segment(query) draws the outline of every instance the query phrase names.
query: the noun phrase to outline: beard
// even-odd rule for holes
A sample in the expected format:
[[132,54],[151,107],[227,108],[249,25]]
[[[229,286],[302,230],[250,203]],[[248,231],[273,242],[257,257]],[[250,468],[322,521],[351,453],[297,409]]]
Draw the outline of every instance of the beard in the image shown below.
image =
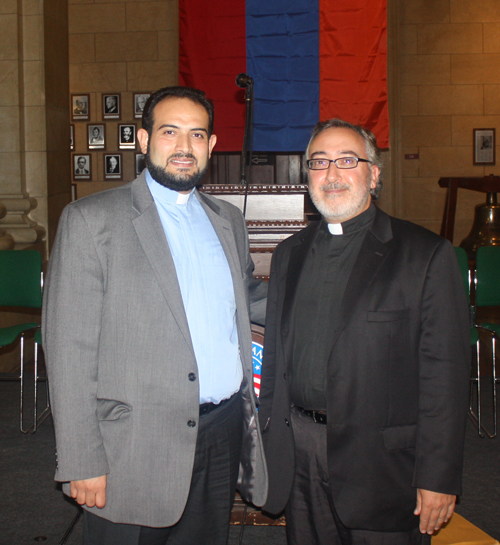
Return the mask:
[[[152,162],[148,149],[146,156],[146,161],[147,167],[152,177],[156,182],[165,187],[178,192],[183,191],[190,191],[200,183],[206,172],[208,167],[208,161],[204,169],[200,170],[198,168],[195,172],[188,174],[174,174],[169,172],[164,168]],[[178,153],[170,156],[166,162],[173,158],[189,158],[197,161],[194,155],[189,153],[184,154]]]
[[[367,180],[366,187],[354,188],[341,182],[332,182],[320,188],[314,188],[313,190],[309,184],[309,193],[312,201],[319,212],[327,221],[342,222],[346,221],[358,215],[365,205],[370,199],[370,176]],[[341,197],[339,202],[335,196],[331,197],[325,196],[324,192],[328,190],[335,190],[338,189],[346,189],[349,193],[347,201],[345,196]]]

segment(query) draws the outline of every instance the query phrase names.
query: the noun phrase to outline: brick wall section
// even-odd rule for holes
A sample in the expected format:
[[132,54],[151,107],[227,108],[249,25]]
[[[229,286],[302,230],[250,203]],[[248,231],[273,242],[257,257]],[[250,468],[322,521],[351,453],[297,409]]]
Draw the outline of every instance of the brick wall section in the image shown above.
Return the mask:
[[[400,129],[399,161],[402,178],[400,183],[397,214],[439,233],[446,192],[437,185],[438,178],[445,176],[482,176],[490,174],[500,175],[500,2],[495,0],[420,0],[398,0],[398,49],[397,56],[399,87],[399,115],[396,124]],[[473,166],[473,128],[497,128],[497,165],[491,167]],[[462,190],[459,194],[454,244],[459,244],[471,228],[475,204],[486,201],[483,194]],[[419,153],[419,160],[406,160],[404,155]]]

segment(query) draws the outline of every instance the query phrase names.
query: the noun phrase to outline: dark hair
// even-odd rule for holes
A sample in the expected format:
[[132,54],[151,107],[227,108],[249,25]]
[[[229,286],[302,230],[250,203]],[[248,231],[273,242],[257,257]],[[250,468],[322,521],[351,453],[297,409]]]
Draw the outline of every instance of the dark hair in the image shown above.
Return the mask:
[[380,147],[378,147],[376,138],[372,132],[360,126],[335,118],[321,122],[318,122],[314,128],[306,150],[305,160],[309,160],[309,149],[313,141],[324,131],[331,128],[346,128],[351,130],[358,134],[364,139],[367,158],[371,163],[379,168],[380,173],[376,183],[376,187],[370,190],[373,200],[378,200],[383,186],[382,177],[382,164]]
[[194,88],[179,86],[163,87],[151,95],[148,99],[144,107],[142,119],[142,128],[146,130],[151,137],[154,121],[154,110],[157,104],[165,99],[174,98],[186,98],[197,104],[199,104],[205,108],[209,117],[208,136],[212,136],[214,117],[214,107],[213,102],[209,99],[203,91]]

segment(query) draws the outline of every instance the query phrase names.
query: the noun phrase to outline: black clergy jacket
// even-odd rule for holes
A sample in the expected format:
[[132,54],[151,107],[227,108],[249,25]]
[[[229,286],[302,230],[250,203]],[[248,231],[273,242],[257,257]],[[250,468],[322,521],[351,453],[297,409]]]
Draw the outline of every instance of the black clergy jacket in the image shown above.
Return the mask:
[[[469,321],[467,301],[453,248],[449,242],[417,225],[391,217],[377,209],[374,221],[366,235],[348,281],[341,305],[338,327],[331,331],[331,347],[326,376],[328,469],[334,504],[341,521],[347,528],[377,531],[404,531],[417,527],[419,520],[414,514],[417,488],[460,495],[470,364]],[[293,345],[294,294],[318,224],[314,224],[281,243],[273,254],[268,300],[259,414],[269,471],[269,494],[264,510],[277,515],[285,508],[293,481],[294,467],[293,431],[290,420],[290,402],[286,373]]]

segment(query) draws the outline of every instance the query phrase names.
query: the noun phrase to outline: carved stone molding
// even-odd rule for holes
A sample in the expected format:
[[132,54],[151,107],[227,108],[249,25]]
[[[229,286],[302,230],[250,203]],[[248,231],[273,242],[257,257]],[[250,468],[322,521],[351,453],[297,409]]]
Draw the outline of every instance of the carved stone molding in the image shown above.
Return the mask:
[[[13,248],[15,243],[13,237],[5,232],[4,230],[0,229],[0,250],[8,250]],[[0,219],[6,216],[7,210],[4,204],[0,201]]]
[[29,212],[38,206],[36,199],[28,197],[16,196],[11,197],[2,195],[1,199],[6,211],[5,215],[0,218],[0,230],[4,231],[6,235],[11,237],[14,243],[18,245],[32,244],[42,240],[45,235],[45,229],[32,220],[28,216]]

